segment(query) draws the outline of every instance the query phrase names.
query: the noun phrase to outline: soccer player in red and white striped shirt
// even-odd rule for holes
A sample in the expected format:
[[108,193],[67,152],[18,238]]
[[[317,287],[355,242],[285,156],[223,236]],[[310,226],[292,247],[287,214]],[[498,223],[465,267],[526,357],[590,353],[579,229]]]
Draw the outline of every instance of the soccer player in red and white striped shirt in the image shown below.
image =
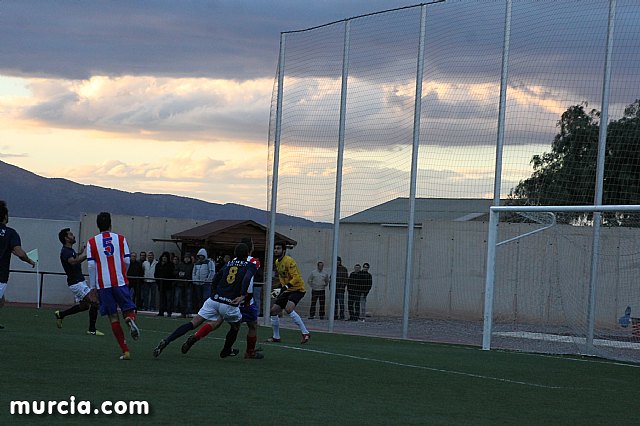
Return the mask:
[[131,337],[136,341],[139,337],[140,331],[135,322],[135,305],[132,300],[130,292],[127,286],[128,282],[126,274],[130,260],[130,253],[127,241],[124,236],[111,232],[111,215],[107,212],[102,212],[97,217],[97,225],[101,233],[93,237],[87,243],[87,255],[90,283],[90,288],[97,288],[101,315],[108,315],[110,320],[113,333],[122,351],[121,360],[130,360],[130,354],[118,316],[118,307],[120,307],[126,322],[130,329]]

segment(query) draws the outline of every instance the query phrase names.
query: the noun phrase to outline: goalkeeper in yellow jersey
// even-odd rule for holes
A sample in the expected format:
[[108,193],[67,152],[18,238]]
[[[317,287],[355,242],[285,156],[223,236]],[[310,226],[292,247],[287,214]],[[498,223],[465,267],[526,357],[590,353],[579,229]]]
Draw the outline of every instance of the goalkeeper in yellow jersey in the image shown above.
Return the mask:
[[305,286],[298,267],[294,259],[286,254],[286,243],[282,242],[276,242],[274,246],[274,254],[277,272],[279,277],[280,287],[274,288],[271,295],[276,299],[270,311],[273,334],[267,341],[276,343],[281,341],[279,329],[279,319],[278,315],[284,310],[290,316],[293,321],[300,329],[302,334],[301,343],[306,344],[310,338],[310,334],[304,324],[302,319],[295,310],[296,306],[305,295]]

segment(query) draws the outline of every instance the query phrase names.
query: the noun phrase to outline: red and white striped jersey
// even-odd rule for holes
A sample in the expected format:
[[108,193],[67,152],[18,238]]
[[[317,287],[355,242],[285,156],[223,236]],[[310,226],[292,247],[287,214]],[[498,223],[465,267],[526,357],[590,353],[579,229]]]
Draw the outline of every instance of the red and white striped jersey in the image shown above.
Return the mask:
[[252,263],[256,265],[256,269],[259,269],[260,267],[260,263],[259,259],[252,256],[248,256],[247,260]]
[[[253,297],[254,287],[254,277],[252,277],[250,283],[250,285],[248,291],[249,294],[245,300],[243,306],[247,306],[255,304]],[[260,263],[259,259],[252,256],[248,256],[247,261],[252,263],[256,266],[256,270],[260,268]]]
[[129,247],[125,237],[121,235],[111,232],[104,232],[91,238],[87,243],[87,258],[88,262],[94,262],[96,273],[96,277],[89,277],[96,280],[95,287],[100,289],[105,288],[122,286],[128,284],[128,280],[126,275],[127,267],[124,260],[130,256]]

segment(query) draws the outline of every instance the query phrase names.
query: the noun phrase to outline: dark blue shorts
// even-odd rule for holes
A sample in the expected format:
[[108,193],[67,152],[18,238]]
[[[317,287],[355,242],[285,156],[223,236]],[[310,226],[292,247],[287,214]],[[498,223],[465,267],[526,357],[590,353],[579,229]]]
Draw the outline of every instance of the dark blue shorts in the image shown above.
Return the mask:
[[256,304],[252,304],[246,307],[241,305],[240,309],[242,316],[242,322],[256,322],[258,319],[258,310]]
[[123,313],[135,309],[135,305],[132,300],[130,291],[127,286],[120,286],[118,287],[112,287],[97,290],[100,304],[100,315],[112,315],[117,313],[118,308],[119,306]]

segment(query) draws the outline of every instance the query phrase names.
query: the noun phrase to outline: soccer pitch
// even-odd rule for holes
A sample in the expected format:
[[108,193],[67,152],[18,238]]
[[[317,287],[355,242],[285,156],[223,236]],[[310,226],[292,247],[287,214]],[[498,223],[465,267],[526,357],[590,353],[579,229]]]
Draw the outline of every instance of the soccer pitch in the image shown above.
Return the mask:
[[[557,357],[498,351],[483,351],[478,348],[314,332],[309,345],[299,345],[299,332],[283,329],[282,344],[259,343],[265,355],[264,360],[246,360],[241,357],[222,359],[218,357],[227,326],[195,345],[187,355],[181,354],[180,347],[186,337],[173,343],[155,360],[151,353],[158,341],[185,320],[142,316],[138,320],[142,333],[140,341],[129,341],[132,357],[130,361],[118,361],[119,349],[105,318],[98,318],[98,329],[106,333],[104,337],[86,336],[87,312],[66,318],[62,329],[56,328],[52,309],[39,309],[7,306],[0,311],[0,322],[7,327],[0,331],[2,378],[0,405],[0,424],[186,424],[341,424],[611,424],[618,421],[633,423],[638,421],[637,402],[640,397],[640,366],[576,357]],[[69,401],[72,396],[75,401],[88,400],[95,406],[105,401],[147,401],[151,410],[148,415],[61,415],[10,415],[10,401]],[[236,346],[243,352],[247,328],[243,326]],[[268,328],[260,328],[259,341],[271,335]]]

